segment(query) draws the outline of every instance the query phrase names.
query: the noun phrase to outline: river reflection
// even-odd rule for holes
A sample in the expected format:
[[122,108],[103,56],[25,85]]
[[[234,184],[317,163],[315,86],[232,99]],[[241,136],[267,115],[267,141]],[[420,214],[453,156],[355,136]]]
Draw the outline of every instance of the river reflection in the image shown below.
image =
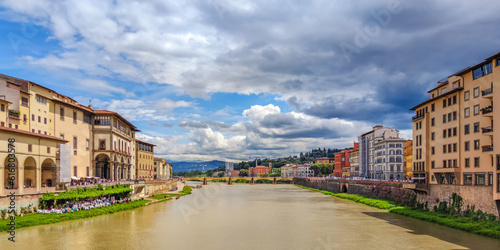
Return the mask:
[[206,249],[409,249],[500,249],[500,241],[455,230],[429,223],[388,213],[381,210],[288,185],[258,185],[238,184],[230,186],[222,184],[213,184],[193,191],[193,194],[174,201],[170,201],[120,213],[92,218],[49,225],[18,229],[16,233],[16,243],[7,242],[7,233],[1,233],[0,249]]

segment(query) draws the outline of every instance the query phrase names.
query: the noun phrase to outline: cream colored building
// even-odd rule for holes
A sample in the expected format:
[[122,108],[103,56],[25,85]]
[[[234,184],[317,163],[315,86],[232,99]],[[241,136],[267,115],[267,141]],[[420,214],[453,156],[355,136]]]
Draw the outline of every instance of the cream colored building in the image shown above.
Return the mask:
[[[59,138],[0,126],[0,195],[14,192],[18,195],[23,194],[36,193],[49,191],[53,192],[58,180],[59,169],[56,163],[59,145],[68,142]],[[9,139],[14,139],[13,144],[15,152],[9,152]],[[15,172],[10,171],[9,162],[15,163]],[[12,175],[15,180],[11,187],[9,179]],[[14,157],[10,158],[9,153],[13,153]]]
[[466,68],[437,83],[437,87],[428,91],[431,98],[412,108],[415,112],[413,119],[413,179],[432,184],[455,185],[469,185],[492,186],[494,200],[500,200],[500,146],[500,136],[496,136],[500,130],[500,122],[494,122],[495,117],[500,117],[500,102],[494,102],[495,98],[500,92],[498,87],[500,76],[500,69],[499,64],[500,52],[475,65]]
[[137,169],[136,174],[138,179],[151,179],[149,180],[155,179],[154,162],[154,148],[156,145],[145,142],[139,140],[135,140],[136,150],[136,163]]
[[170,179],[170,176],[171,164],[165,161],[164,159],[160,158],[154,158],[154,166],[157,177],[156,179],[161,180],[166,180]]
[[102,178],[114,180],[125,179],[135,179],[136,171],[135,166],[135,132],[138,131],[136,127],[116,112],[104,110],[94,110],[93,126],[92,137],[94,150],[93,151],[93,166],[94,176]]

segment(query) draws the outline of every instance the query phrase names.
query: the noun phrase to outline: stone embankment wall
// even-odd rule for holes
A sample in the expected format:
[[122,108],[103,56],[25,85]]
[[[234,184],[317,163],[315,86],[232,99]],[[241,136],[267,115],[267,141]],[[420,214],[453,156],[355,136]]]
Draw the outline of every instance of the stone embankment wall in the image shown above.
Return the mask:
[[[16,195],[15,198],[14,202],[16,210],[20,210],[22,206],[23,207],[29,207],[27,206],[31,205],[34,207],[38,207],[39,201],[39,200],[43,194],[27,194],[25,195]],[[0,198],[0,210],[7,209],[8,209],[11,203],[11,201],[10,197],[7,197],[3,196],[1,197]]]
[[152,184],[147,184],[146,189],[146,195],[149,195],[163,193],[167,192],[176,187],[177,187],[177,183],[176,181],[171,181],[171,182]]
[[483,212],[492,213],[500,217],[500,201],[496,201],[492,199],[493,195],[493,186],[468,186],[446,185],[429,185],[429,190],[428,194],[418,194],[418,201],[422,203],[428,202],[428,209],[432,210],[435,205],[439,205],[439,202],[445,201],[450,203],[452,194],[456,193],[463,198],[463,205],[462,209],[466,209],[468,205],[473,206],[474,205],[476,210],[482,210]]
[[474,205],[476,210],[480,209],[484,212],[491,213],[500,216],[500,201],[493,200],[493,186],[467,186],[445,185],[428,185],[428,193],[422,192],[415,193],[412,189],[404,189],[402,184],[398,183],[370,181],[340,180],[336,180],[307,178],[294,178],[293,182],[299,185],[332,192],[342,192],[360,195],[365,197],[391,200],[404,205],[413,205],[415,201],[421,203],[427,202],[427,206],[429,210],[433,210],[433,207],[443,201],[450,202],[452,194],[456,193],[463,198],[463,210],[467,209],[467,205],[471,206]]

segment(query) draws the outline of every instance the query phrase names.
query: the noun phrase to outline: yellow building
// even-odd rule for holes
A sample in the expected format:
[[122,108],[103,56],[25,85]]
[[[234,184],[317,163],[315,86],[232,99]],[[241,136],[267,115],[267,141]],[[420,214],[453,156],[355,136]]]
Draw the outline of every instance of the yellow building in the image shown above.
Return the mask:
[[412,108],[415,112],[413,119],[413,170],[414,180],[434,184],[475,185],[482,186],[492,186],[494,200],[500,200],[500,148],[493,145],[500,145],[500,138],[495,131],[500,131],[500,122],[493,123],[496,113],[500,112],[500,102],[493,102],[494,98],[500,91],[497,85],[497,81],[500,77],[500,52],[477,64],[464,69],[439,82],[435,88],[429,91],[430,99]]
[[[60,169],[56,163],[58,149],[60,144],[68,143],[67,141],[54,137],[0,126],[0,195],[15,191],[16,195],[44,192],[55,192],[55,187],[58,181],[57,176]],[[12,141],[14,152],[8,152],[10,142],[8,140]],[[13,173],[9,167],[9,162],[14,163]],[[14,177],[13,186],[9,181],[10,177]],[[8,156],[13,153],[14,157]]]
[[86,107],[77,103],[76,101],[66,96],[62,95],[56,93],[53,97],[54,108],[55,114],[54,121],[56,137],[70,141],[71,151],[71,176],[80,178],[81,177],[92,176],[94,172],[92,168],[92,142],[93,144],[92,131],[93,127],[92,122],[93,111],[90,107]]
[[412,140],[406,140],[404,144],[404,151],[405,171],[405,180],[411,180],[413,177],[413,169],[412,152],[413,154]]
[[336,159],[332,158],[322,157],[323,158],[318,158],[316,159],[316,163],[320,163],[329,165],[333,165],[334,164],[334,160]]
[[148,180],[156,179],[154,169],[154,148],[156,145],[145,142],[139,140],[135,140],[136,150],[136,164],[137,168],[136,173],[137,178],[142,179],[150,179]]

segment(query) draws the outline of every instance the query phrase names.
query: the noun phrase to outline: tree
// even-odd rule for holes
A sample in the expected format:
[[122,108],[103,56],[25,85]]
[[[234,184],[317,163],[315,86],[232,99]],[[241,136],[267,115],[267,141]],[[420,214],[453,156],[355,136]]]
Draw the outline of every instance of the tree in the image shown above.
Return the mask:
[[244,177],[249,175],[249,173],[248,169],[241,169],[239,173],[239,176]]
[[211,169],[206,171],[206,175],[209,177],[212,177],[213,176],[213,172],[215,172]]
[[314,175],[315,176],[317,176],[320,172],[321,168],[321,164],[317,163],[313,164],[312,165],[310,168],[312,171],[313,169]]
[[328,165],[326,164],[321,164],[320,174],[321,173],[323,175],[329,175],[333,173],[333,166],[329,164]]
[[220,172],[218,175],[218,177],[224,177],[225,173],[224,172]]

